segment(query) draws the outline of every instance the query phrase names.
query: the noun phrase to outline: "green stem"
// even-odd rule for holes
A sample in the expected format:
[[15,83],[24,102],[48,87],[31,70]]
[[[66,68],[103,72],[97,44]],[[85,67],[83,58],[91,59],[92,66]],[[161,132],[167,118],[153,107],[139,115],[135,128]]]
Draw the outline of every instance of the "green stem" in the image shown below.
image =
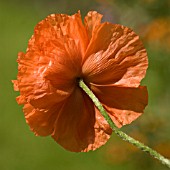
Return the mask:
[[80,80],[79,83],[79,85],[86,93],[91,99],[94,103],[95,105],[106,120],[110,126],[111,128],[119,137],[135,146],[145,152],[149,154],[153,157],[157,159],[163,164],[170,168],[170,160],[166,158],[154,150],[140,142],[129,136],[125,133],[120,130],[119,130],[110,117],[107,113],[98,99],[93,93],[86,85],[83,81],[84,80]]

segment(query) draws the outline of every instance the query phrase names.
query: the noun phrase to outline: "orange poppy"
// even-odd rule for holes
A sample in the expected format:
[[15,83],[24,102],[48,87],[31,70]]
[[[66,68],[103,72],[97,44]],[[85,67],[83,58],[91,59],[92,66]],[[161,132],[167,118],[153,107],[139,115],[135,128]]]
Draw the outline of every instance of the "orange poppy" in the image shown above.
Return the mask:
[[71,16],[63,14],[52,14],[43,20],[35,27],[34,34],[29,41],[26,53],[19,52],[18,57],[18,73],[17,80],[13,80],[15,90],[20,91],[20,95],[17,99],[18,104],[25,104],[23,109],[26,121],[29,124],[30,128],[36,135],[43,136],[51,135],[57,143],[68,150],[76,152],[94,150],[104,144],[109,138],[112,132],[111,128],[96,108],[91,100],[79,86],[77,82],[81,77],[84,81],[99,99],[113,120],[115,124],[119,127],[130,123],[142,114],[144,109],[147,104],[147,91],[146,87],[140,86],[140,81],[144,78],[148,64],[146,51],[137,35],[130,29],[121,25],[108,23],[110,22],[101,23],[102,15],[94,11],[90,11],[86,16],[83,24],[81,18],[80,12]]

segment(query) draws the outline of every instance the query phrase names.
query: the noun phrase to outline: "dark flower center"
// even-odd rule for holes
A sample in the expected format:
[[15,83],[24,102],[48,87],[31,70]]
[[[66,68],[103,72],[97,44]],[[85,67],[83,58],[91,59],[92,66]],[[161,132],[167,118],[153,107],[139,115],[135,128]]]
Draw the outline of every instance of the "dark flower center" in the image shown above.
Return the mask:
[[77,77],[76,80],[77,85],[79,86],[79,81],[83,78],[81,77]]

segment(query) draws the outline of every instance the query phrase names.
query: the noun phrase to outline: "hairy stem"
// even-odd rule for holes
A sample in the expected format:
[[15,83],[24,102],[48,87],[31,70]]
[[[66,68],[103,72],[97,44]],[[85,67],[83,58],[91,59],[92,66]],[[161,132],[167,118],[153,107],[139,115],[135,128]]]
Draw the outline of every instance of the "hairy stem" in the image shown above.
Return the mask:
[[117,127],[112,120],[105,110],[102,105],[98,99],[93,93],[87,86],[83,81],[82,78],[79,82],[79,85],[86,93],[91,99],[100,112],[106,120],[110,126],[111,128],[119,137],[135,146],[145,152],[149,154],[153,157],[157,159],[163,164],[170,168],[170,160],[166,158],[154,150],[140,142],[129,136],[125,133],[123,132],[119,129]]

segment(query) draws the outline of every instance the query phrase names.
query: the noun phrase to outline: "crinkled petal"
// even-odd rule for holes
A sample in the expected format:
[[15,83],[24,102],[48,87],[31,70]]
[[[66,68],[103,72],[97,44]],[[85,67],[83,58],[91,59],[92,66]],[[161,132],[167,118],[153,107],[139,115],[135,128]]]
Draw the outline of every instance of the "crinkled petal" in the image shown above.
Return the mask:
[[147,88],[144,86],[140,86],[137,88],[124,87],[108,86],[100,86],[93,84],[91,84],[91,88],[94,93],[99,99],[100,101],[106,109],[109,114],[113,120],[115,124],[119,127],[123,126],[121,125],[129,124],[134,120],[140,116],[143,112],[145,108],[148,103],[148,97]]
[[12,81],[14,88],[15,91],[19,91],[18,85],[18,81],[16,80],[12,80]]
[[126,27],[119,25],[107,23],[104,23],[99,25],[94,29],[90,43],[86,52],[85,58],[83,66],[82,71],[86,78],[86,82],[91,82],[100,85],[104,85],[115,84],[119,86],[132,87],[138,87],[141,81],[146,74],[146,70],[148,66],[147,54],[142,43],[137,35],[130,29]]
[[54,123],[56,119],[60,109],[61,109],[62,105],[62,103],[59,103],[54,106],[49,108],[48,110],[46,109],[35,109],[31,104],[27,103],[28,104],[25,104],[23,109],[25,116],[26,121],[28,125],[29,125],[31,130],[37,135],[42,136],[46,136],[51,135],[54,130]]
[[50,40],[50,41],[58,39],[62,39],[67,38],[74,40],[78,49],[80,50],[82,57],[84,54],[86,49],[89,42],[88,35],[86,30],[82,22],[81,16],[80,12],[77,13],[71,16],[64,14],[52,14],[48,16],[45,20],[43,20],[36,26],[35,31],[35,38],[38,44],[42,43],[43,46],[44,42],[44,39],[46,39],[46,41]]
[[91,146],[90,144],[86,150],[85,148],[85,151],[94,150],[100,147],[106,143],[110,137],[112,133],[112,128],[111,130],[110,126],[105,119],[101,114],[97,108],[95,106],[95,117],[96,121],[94,127],[95,133],[95,137],[94,142]]
[[[59,102],[64,99],[68,97],[74,88],[71,81],[68,81],[72,78],[69,78],[63,75],[65,79],[59,84],[55,86],[53,84],[48,78],[46,78],[48,74],[47,73],[50,68],[50,64],[48,60],[48,57],[43,56],[39,53],[40,54],[36,54],[32,52],[27,52],[26,54],[20,53],[19,52],[19,56],[18,63],[19,63],[18,80],[14,82],[15,86],[17,85],[18,88],[20,92],[20,96],[17,100],[19,104],[23,104],[29,102],[30,102],[33,106],[35,102],[36,106],[38,103],[43,106],[44,104],[48,104],[50,100],[54,103]],[[60,79],[59,75],[55,77],[57,81],[57,78]],[[64,71],[64,66],[62,68]],[[41,102],[43,101],[48,101],[46,102]]]
[[93,150],[99,147],[105,143],[108,139],[110,135],[110,129],[108,125],[97,113],[96,118],[95,117],[95,109],[93,104],[91,100],[84,93],[83,91],[82,93],[78,87],[73,94],[68,98],[65,104],[61,110],[60,109],[60,113],[57,118],[55,124],[55,130],[52,136],[58,143],[66,149],[72,151],[76,152]]
[[95,11],[90,11],[90,13],[89,11],[87,15],[86,15],[84,20],[85,26],[87,30],[89,39],[91,39],[93,31],[97,25],[99,25],[101,22],[101,18],[102,20],[103,15],[100,14]]

